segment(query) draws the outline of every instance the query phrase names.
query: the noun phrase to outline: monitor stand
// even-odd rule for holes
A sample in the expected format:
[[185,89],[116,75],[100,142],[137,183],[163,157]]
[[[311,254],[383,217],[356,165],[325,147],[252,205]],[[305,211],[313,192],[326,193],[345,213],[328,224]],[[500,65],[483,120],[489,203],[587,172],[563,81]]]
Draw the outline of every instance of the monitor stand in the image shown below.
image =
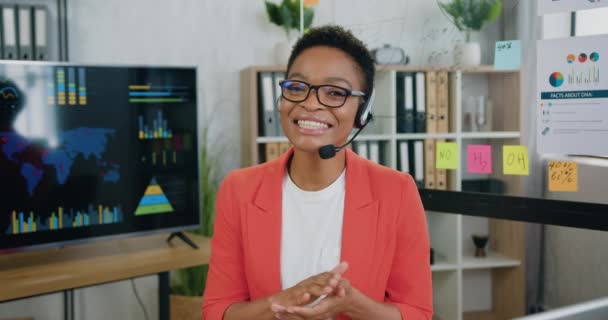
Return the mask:
[[174,232],[170,234],[166,241],[170,243],[173,238],[176,237],[180,239],[194,249],[199,249],[198,245],[193,242],[190,238],[182,232],[181,231],[179,232]]

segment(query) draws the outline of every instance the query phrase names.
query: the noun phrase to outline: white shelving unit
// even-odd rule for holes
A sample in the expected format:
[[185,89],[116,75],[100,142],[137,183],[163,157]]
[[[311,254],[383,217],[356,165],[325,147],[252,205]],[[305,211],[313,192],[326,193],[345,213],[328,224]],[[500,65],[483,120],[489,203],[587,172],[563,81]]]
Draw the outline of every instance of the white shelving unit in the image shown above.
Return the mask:
[[[446,133],[398,133],[396,120],[397,100],[397,76],[399,72],[424,72],[441,70],[433,67],[399,66],[377,67],[376,82],[376,98],[373,111],[376,119],[357,137],[356,141],[382,141],[385,145],[385,165],[397,169],[398,157],[397,146],[400,141],[409,140],[442,139],[457,143],[461,146],[459,170],[448,171],[449,190],[462,191],[463,179],[478,178],[490,179],[499,178],[504,181],[507,193],[520,187],[519,180],[501,177],[502,154],[499,148],[504,144],[518,144],[520,137],[520,74],[518,70],[506,71],[496,71],[488,66],[466,69],[448,68],[450,85],[450,131]],[[523,225],[514,222],[498,221],[454,214],[426,211],[431,243],[435,253],[435,263],[431,267],[433,278],[435,315],[437,319],[463,320],[492,319],[505,319],[524,314]],[[267,143],[288,142],[285,137],[258,137],[258,118],[257,75],[261,72],[284,72],[284,68],[272,66],[253,66],[242,71],[242,133],[243,167],[259,163],[261,146]],[[484,95],[493,100],[492,130],[487,132],[462,132],[463,98],[468,95]],[[466,146],[469,142],[493,145],[494,175],[472,176],[466,173]],[[489,234],[488,257],[475,259],[471,234]]]

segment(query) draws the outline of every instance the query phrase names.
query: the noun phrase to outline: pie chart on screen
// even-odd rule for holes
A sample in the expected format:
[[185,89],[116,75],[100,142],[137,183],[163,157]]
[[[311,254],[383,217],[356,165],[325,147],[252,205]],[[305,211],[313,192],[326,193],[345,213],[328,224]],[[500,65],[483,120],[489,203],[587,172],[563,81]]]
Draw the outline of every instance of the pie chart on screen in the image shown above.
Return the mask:
[[587,58],[587,55],[585,53],[581,53],[578,58],[579,62],[583,63],[586,62]]
[[576,60],[576,56],[573,54],[569,54],[567,57],[567,61],[570,65],[571,64]]
[[564,79],[563,75],[559,72],[555,72],[551,74],[549,78],[549,83],[554,87],[560,87],[563,83]]
[[592,54],[591,52],[589,59],[594,62],[597,62],[599,59],[599,54],[597,52],[593,52]]

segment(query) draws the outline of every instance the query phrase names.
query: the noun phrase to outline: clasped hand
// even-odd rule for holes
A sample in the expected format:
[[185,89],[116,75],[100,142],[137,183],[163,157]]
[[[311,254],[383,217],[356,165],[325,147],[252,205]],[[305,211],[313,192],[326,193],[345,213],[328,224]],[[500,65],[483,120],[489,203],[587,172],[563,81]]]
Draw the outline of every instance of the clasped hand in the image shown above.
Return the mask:
[[345,311],[347,306],[347,302],[351,291],[350,283],[345,279],[342,276],[348,268],[348,264],[343,262],[333,269],[333,270],[316,275],[302,281],[296,285],[270,298],[271,305],[271,309],[275,314],[275,318],[283,320],[323,320],[332,318],[336,315]]

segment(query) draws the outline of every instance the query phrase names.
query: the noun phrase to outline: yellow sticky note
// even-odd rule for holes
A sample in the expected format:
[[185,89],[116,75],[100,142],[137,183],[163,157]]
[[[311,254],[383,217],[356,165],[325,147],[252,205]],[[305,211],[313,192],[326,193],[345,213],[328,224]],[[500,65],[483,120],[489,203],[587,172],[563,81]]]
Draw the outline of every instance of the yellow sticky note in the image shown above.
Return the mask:
[[528,151],[526,146],[516,145],[504,145],[503,148],[503,175],[529,175],[529,168]]
[[549,186],[549,191],[554,192],[578,192],[578,176],[577,163],[572,161],[549,161],[549,170],[548,174]]
[[458,169],[459,163],[459,149],[457,143],[447,142],[438,142],[436,145],[436,169]]

